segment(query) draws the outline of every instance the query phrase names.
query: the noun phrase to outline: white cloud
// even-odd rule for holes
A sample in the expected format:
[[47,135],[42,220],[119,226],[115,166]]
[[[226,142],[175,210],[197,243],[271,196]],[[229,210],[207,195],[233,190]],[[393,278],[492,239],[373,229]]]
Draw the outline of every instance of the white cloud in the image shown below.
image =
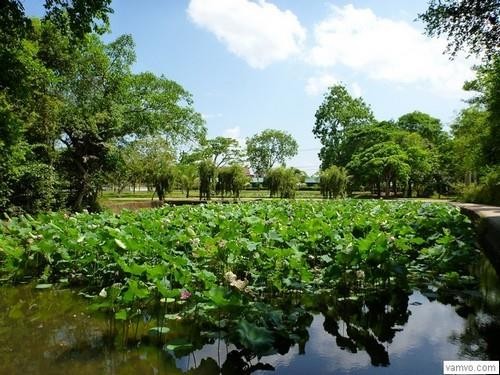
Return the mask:
[[353,82],[351,85],[351,94],[355,97],[361,97],[362,95],[362,90],[360,86],[357,82]]
[[245,140],[242,138],[241,133],[241,128],[238,126],[236,126],[232,128],[228,128],[224,130],[222,136],[230,138],[237,140],[241,148],[245,146]]
[[225,137],[236,139],[241,137],[241,130],[239,126],[236,126],[232,128],[228,128],[224,130],[223,135]]
[[329,74],[321,74],[323,75],[314,76],[310,77],[307,81],[305,89],[307,94],[313,96],[325,93],[328,88],[338,82],[338,81],[333,75]]
[[[345,84],[336,79],[336,77],[329,73],[325,73],[320,75],[316,75],[309,78],[306,83],[305,90],[308,95],[314,96],[326,93],[329,87],[336,84]],[[357,82],[353,82],[352,84],[347,87],[353,97],[358,97],[362,96],[362,90],[360,86]]]
[[369,78],[403,84],[411,84],[420,88],[429,89],[446,96],[463,96],[461,89],[464,81],[473,77],[471,69],[473,62],[458,56],[455,61],[450,61],[447,56],[442,54],[446,44],[444,40],[427,38],[416,26],[403,21],[397,21],[376,16],[371,9],[355,8],[352,4],[341,7],[333,6],[331,14],[323,21],[315,25],[314,34],[315,43],[308,55],[308,61],[313,65],[325,68],[342,65],[364,74]]
[[209,113],[208,114],[202,113],[201,115],[204,120],[207,120],[215,118],[219,118],[223,117],[222,113],[217,113],[213,114]]
[[300,52],[307,33],[293,12],[287,10],[283,11],[274,5],[264,0],[253,1],[249,0],[191,0],[188,9],[188,14],[193,22],[213,33],[233,53],[246,61],[253,68],[263,68],[276,61],[284,60],[291,56]]

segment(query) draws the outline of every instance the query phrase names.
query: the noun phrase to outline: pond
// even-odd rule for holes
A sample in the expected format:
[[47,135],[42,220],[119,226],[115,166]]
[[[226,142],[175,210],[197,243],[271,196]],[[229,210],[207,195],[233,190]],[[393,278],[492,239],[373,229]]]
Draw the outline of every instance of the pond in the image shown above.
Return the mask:
[[[127,326],[89,308],[90,302],[76,291],[59,287],[36,289],[34,283],[0,287],[0,374],[251,374],[305,374],[437,374],[442,373],[442,360],[500,360],[500,284],[496,272],[486,259],[482,258],[475,270],[476,280],[465,285],[451,281],[447,284],[432,284],[400,290],[394,287],[369,290],[354,295],[323,290],[313,294],[302,294],[275,304],[269,316],[292,333],[288,337],[273,341],[273,347],[259,358],[247,350],[221,339],[218,331],[206,332],[202,321],[185,322],[172,314],[167,314],[171,319],[155,330],[156,319],[144,313],[137,325]],[[189,337],[190,342],[176,341],[176,337]],[[252,335],[252,322],[247,322],[245,326]],[[169,336],[169,345],[164,344],[164,336]],[[221,331],[225,325],[220,321]]]

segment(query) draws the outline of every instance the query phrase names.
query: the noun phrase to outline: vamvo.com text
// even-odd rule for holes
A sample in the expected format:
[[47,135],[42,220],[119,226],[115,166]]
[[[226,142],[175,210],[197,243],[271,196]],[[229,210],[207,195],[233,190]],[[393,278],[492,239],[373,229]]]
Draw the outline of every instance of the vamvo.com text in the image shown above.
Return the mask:
[[443,372],[445,375],[466,374],[499,374],[500,372],[499,361],[443,361]]

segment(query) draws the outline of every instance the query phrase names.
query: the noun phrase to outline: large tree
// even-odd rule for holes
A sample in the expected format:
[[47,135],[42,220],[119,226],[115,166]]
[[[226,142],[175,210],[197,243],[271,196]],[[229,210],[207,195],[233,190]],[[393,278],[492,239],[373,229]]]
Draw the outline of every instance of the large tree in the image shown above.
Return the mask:
[[214,164],[217,168],[241,162],[243,158],[243,153],[237,140],[229,137],[218,136],[212,139],[205,139],[201,141],[200,147],[196,149],[190,154],[183,154],[182,157],[184,162],[196,162],[207,159],[211,159]]
[[332,165],[345,166],[349,161],[349,156],[344,149],[345,133],[356,128],[368,125],[374,123],[374,116],[369,106],[360,98],[353,98],[344,86],[340,85],[334,85],[329,90],[315,115],[316,121],[313,129],[313,133],[320,141],[322,145],[319,155],[322,169],[325,169]]
[[476,93],[476,96],[470,100],[471,104],[477,106],[481,109],[486,111],[486,117],[487,133],[483,141],[483,149],[486,163],[491,164],[500,164],[500,71],[500,55],[494,58],[489,62],[476,68],[476,78],[464,85],[465,89]]
[[112,144],[132,138],[142,137],[156,134],[166,139],[172,144],[204,134],[203,122],[200,115],[193,110],[191,96],[178,84],[163,77],[158,77],[150,73],[131,74],[131,66],[135,59],[133,40],[125,34],[106,46],[97,36],[89,35],[73,56],[74,68],[70,73],[63,76],[58,91],[62,97],[60,141],[65,145],[64,156],[64,166],[71,184],[72,199],[71,203],[74,209],[78,210],[84,207],[94,208],[97,194],[102,184],[102,175],[114,168],[109,159],[109,152]]
[[[57,203],[65,201],[62,196],[55,198],[54,191],[64,192],[60,188],[54,165],[55,154],[54,143],[59,105],[59,100],[52,90],[56,85],[59,75],[55,70],[59,67],[59,73],[70,59],[66,59],[68,49],[76,49],[86,31],[101,29],[107,26],[110,0],[83,1],[48,0],[44,3],[48,13],[41,21],[27,17],[22,2],[17,0],[5,0],[0,2],[0,114],[0,176],[0,210],[17,206],[25,210],[32,211],[57,207]],[[53,38],[63,34],[65,38]]]
[[396,125],[400,128],[409,132],[416,132],[425,139],[434,144],[438,144],[443,135],[442,125],[440,120],[429,115],[429,114],[418,111],[414,111],[403,115],[398,119]]
[[347,168],[357,175],[362,180],[369,184],[375,184],[378,196],[381,196],[381,186],[384,185],[385,189],[385,195],[389,196],[391,186],[396,194],[397,182],[406,184],[411,170],[407,153],[399,145],[392,141],[385,142],[378,143],[355,155],[348,165]]
[[483,147],[488,136],[488,130],[487,122],[488,112],[476,105],[461,111],[459,115],[451,126],[453,138],[453,142],[452,151],[455,157],[454,162],[458,180],[468,184],[472,182],[477,182],[482,170],[486,163],[484,148]]
[[419,15],[419,18],[426,23],[426,32],[431,36],[446,36],[448,40],[448,44],[447,51],[453,56],[466,49],[473,54],[480,55],[484,54],[489,59],[499,52],[500,44],[500,2],[497,0],[430,0],[429,7],[425,13]]
[[[64,202],[63,198],[53,199],[46,181],[54,181],[54,186],[60,182],[52,177],[58,172],[63,184],[59,191],[69,193],[69,203],[76,210],[96,207],[97,194],[109,172],[114,170],[118,160],[115,156],[116,146],[138,138],[154,134],[163,138],[173,145],[181,145],[204,136],[205,130],[201,116],[194,110],[191,96],[178,84],[162,76],[158,77],[151,73],[132,74],[131,67],[135,60],[134,45],[131,37],[125,35],[108,44],[103,43],[97,34],[84,34],[98,24],[91,23],[73,32],[71,9],[78,9],[73,16],[86,18],[85,2],[47,1],[49,13],[45,19],[26,21],[19,2],[10,2],[9,13],[1,13],[0,26],[5,33],[0,33],[0,88],[0,155],[4,157],[0,163],[3,180],[0,184],[0,210],[14,204],[30,209],[27,204],[32,197],[41,198],[46,197],[57,202]],[[28,181],[33,191],[29,195],[23,186]],[[39,194],[35,189],[46,190],[47,194]],[[88,4],[108,3],[97,0]],[[67,9],[61,12],[56,9]]]
[[271,129],[268,129],[247,139],[246,144],[247,148],[246,151],[249,162],[256,175],[263,176],[272,168],[276,165],[279,164],[283,166],[285,165],[286,160],[296,155],[298,151],[298,142],[288,133],[283,131]]

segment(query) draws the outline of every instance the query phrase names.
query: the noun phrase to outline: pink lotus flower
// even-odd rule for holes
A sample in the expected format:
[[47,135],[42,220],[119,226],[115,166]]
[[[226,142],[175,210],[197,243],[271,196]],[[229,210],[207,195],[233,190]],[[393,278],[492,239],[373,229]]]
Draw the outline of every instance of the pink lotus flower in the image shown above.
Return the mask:
[[192,294],[191,292],[190,294],[190,292],[186,290],[182,290],[181,292],[180,299],[182,300],[186,300],[190,298]]

